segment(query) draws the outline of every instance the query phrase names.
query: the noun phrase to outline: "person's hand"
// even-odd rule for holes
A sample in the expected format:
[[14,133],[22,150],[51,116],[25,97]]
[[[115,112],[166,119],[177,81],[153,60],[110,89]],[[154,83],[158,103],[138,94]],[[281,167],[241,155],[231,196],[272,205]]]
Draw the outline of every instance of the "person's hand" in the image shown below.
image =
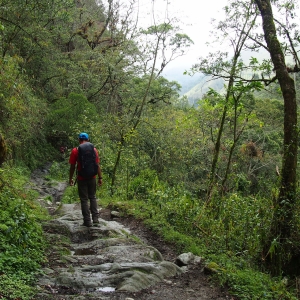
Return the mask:
[[102,186],[102,178],[99,178],[98,181],[98,186]]
[[74,182],[72,178],[70,181],[69,179],[69,184],[70,186],[74,186]]

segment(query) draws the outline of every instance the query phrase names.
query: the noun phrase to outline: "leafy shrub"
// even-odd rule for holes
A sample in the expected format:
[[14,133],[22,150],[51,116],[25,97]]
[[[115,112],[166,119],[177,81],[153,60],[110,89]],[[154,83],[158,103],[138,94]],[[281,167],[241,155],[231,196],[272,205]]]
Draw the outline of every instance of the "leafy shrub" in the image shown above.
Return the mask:
[[75,203],[79,201],[78,190],[77,191],[77,186],[68,186],[65,191],[61,200],[62,203],[68,204]]
[[207,234],[207,242],[215,251],[220,253],[228,251],[235,253],[242,253],[251,257],[257,257],[261,251],[262,243],[266,236],[270,227],[270,223],[272,215],[272,201],[268,199],[256,197],[243,197],[236,194],[230,194],[230,196],[211,200],[208,206],[203,206],[199,214],[193,222]]
[[[67,146],[72,146],[77,137],[78,133],[82,131],[90,132],[94,122],[96,122],[98,117],[97,115],[95,106],[90,102],[86,98],[86,97],[80,94],[70,93],[67,98],[61,98],[55,102],[52,106],[47,118],[46,122],[48,130],[47,136],[49,141],[51,142],[53,146],[58,147],[62,145]],[[74,136],[71,134],[74,133]]]
[[131,181],[129,185],[129,193],[128,191],[129,198],[143,199],[147,199],[153,188],[154,188],[155,182],[157,182],[157,176],[155,171],[149,169],[145,169],[143,170],[142,170],[138,176],[137,176],[132,180]]
[[276,278],[272,279],[269,274],[266,274],[249,267],[248,263],[241,258],[225,256],[226,255],[211,255],[210,258],[217,261],[221,266],[222,271],[215,274],[221,284],[222,285],[230,288],[230,293],[238,297],[239,299],[244,300],[277,299],[296,300],[296,297],[287,291],[286,285],[285,281]]
[[6,299],[5,297],[7,297],[7,299],[14,299],[31,300],[34,295],[34,289],[31,287],[25,282],[17,276],[13,275],[9,275],[3,274],[1,275],[0,276],[0,285],[1,295],[0,293],[1,298]]
[[0,283],[2,295],[14,295],[13,299],[17,299],[23,293],[22,299],[30,299],[32,287],[29,286],[33,282],[35,275],[39,269],[41,264],[44,260],[44,240],[41,225],[41,220],[46,218],[45,213],[35,202],[36,193],[32,193],[28,190],[24,189],[24,185],[28,183],[28,177],[23,175],[29,173],[25,169],[17,168],[8,168],[1,169],[0,180],[1,184],[0,203],[0,272]]
[[62,181],[68,181],[69,177],[69,167],[68,160],[64,160],[63,162],[53,162],[50,168],[48,178]]

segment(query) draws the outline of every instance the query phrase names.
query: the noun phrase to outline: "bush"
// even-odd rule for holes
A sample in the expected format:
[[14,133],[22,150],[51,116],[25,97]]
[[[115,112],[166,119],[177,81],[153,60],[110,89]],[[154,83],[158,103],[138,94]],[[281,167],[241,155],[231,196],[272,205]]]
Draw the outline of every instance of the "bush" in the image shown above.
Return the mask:
[[[259,197],[244,197],[237,194],[231,194],[224,198],[212,199],[210,203],[204,203],[184,192],[181,187],[171,188],[157,179],[148,185],[143,196],[138,194],[138,199],[134,198],[127,200],[111,198],[106,198],[101,203],[143,220],[146,225],[177,247],[178,254],[184,252],[190,252],[203,257],[206,262],[214,262],[219,266],[221,271],[216,274],[216,279],[234,295],[243,300],[270,299],[278,299],[293,300],[297,299],[281,279],[273,278],[261,271],[256,263],[260,256],[262,242],[269,231],[272,212],[272,200]],[[141,182],[150,182],[139,177],[132,185],[141,188]],[[143,184],[143,189],[147,186]]]
[[44,241],[41,220],[46,218],[45,212],[35,201],[37,194],[33,193],[29,190],[24,189],[25,184],[28,184],[28,177],[24,174],[29,174],[28,170],[17,168],[8,168],[1,169],[0,180],[1,184],[0,203],[0,272],[0,285],[1,295],[9,295],[11,299],[29,299],[32,292],[31,284],[33,282],[42,262],[44,261]]
[[17,276],[13,275],[9,275],[4,274],[0,275],[0,298],[7,299],[14,299],[31,300],[35,293],[33,288],[28,285],[27,282],[24,281]]

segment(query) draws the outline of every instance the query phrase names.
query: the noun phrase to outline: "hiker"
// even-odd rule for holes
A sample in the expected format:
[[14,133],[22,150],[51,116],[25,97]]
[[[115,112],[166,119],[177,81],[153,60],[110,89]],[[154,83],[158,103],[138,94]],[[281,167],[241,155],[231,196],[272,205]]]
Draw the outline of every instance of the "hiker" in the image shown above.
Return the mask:
[[63,146],[60,147],[61,158],[64,159],[65,158],[66,150],[67,152],[67,147]]
[[[95,224],[99,223],[98,216],[99,218],[96,195],[96,175],[98,175],[98,186],[102,186],[102,177],[100,165],[100,161],[97,149],[89,142],[89,137],[87,133],[83,132],[78,135],[79,143],[79,147],[73,148],[70,155],[69,161],[70,165],[69,178],[69,183],[72,187],[74,184],[73,176],[77,165],[76,179],[78,186],[78,192],[81,203],[81,209],[83,217],[83,226],[91,227],[92,225],[90,214],[91,212],[93,223]],[[89,206],[89,200],[90,202],[90,209]]]

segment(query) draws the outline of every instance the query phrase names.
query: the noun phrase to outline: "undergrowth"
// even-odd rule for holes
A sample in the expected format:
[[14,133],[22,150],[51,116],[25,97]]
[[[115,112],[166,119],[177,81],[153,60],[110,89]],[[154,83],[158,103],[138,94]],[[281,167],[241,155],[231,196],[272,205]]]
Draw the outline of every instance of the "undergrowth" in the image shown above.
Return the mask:
[[[144,224],[160,235],[166,240],[176,245],[178,254],[185,252],[191,252],[204,258],[205,263],[214,270],[212,277],[221,285],[229,289],[230,293],[242,300],[275,299],[293,300],[297,299],[294,280],[287,278],[273,278],[263,269],[262,250],[263,239],[267,236],[272,215],[272,204],[270,199],[255,197],[245,197],[238,194],[231,194],[227,197],[214,199],[208,204],[185,193],[180,186],[171,188],[155,179],[147,185],[139,186],[137,178],[124,196],[120,191],[111,197],[109,191],[109,187],[105,185],[97,191],[101,206],[119,210],[122,215],[130,215],[143,220]],[[77,188],[67,187],[62,202],[71,203],[78,200]]]
[[142,219],[145,224],[160,235],[166,240],[176,245],[178,254],[185,252],[191,252],[204,258],[206,264],[212,263],[218,267],[213,277],[218,283],[228,288],[231,294],[243,300],[270,299],[278,299],[293,300],[297,299],[294,281],[287,278],[273,278],[261,268],[259,257],[261,249],[262,239],[266,236],[271,215],[270,202],[266,199],[243,197],[233,193],[229,198],[219,199],[220,204],[218,209],[213,208],[214,202],[210,207],[186,195],[177,193],[174,188],[164,193],[158,192],[156,188],[153,195],[149,194],[146,200],[135,197],[125,200],[121,197],[109,197],[102,191],[99,195],[101,205],[116,209],[125,215],[131,215],[138,219]]
[[29,182],[30,171],[23,167],[12,167],[7,165],[0,169],[0,253],[0,299],[20,299],[25,300],[30,299],[34,293],[33,283],[40,268],[40,264],[44,261],[44,242],[41,225],[41,221],[46,218],[46,213],[36,201],[38,193],[30,189]]

